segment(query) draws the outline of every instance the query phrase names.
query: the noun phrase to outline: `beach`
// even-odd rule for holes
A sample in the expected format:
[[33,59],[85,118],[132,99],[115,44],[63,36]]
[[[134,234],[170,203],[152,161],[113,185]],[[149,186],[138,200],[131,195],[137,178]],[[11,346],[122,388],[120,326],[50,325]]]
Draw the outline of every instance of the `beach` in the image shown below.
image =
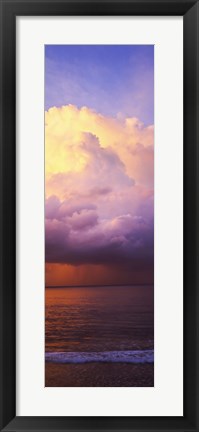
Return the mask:
[[72,364],[60,364],[46,363],[45,368],[45,386],[48,387],[119,387],[154,387],[154,364],[137,364],[105,363]]

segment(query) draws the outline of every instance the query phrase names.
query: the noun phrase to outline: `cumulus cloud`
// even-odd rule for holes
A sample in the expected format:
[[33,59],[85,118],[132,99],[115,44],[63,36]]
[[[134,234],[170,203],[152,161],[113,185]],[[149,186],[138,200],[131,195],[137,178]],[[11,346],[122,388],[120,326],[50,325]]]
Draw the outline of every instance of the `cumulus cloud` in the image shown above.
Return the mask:
[[45,141],[46,161],[46,259],[47,263],[63,263],[75,265],[88,264],[98,265],[131,267],[137,270],[153,266],[153,126],[146,127],[135,118],[121,119],[108,118],[90,110],[85,107],[81,109],[69,105],[61,108],[51,108],[46,114],[46,137]]
[[[120,160],[125,166],[127,174],[134,179],[136,178],[137,183],[148,186],[153,186],[153,158],[144,160],[143,155],[146,151],[146,156],[153,151],[154,132],[153,125],[146,127],[138,119],[134,118],[119,119],[106,117],[93,111],[86,107],[79,109],[71,104],[60,108],[53,107],[48,110],[45,117],[46,157],[46,174],[73,172],[79,172],[87,165],[88,159],[88,153],[85,149],[89,147],[89,139],[85,140],[82,134],[86,132],[98,138],[101,149],[107,149],[119,157]],[[90,144],[90,152],[92,145],[94,150],[94,146],[95,137]],[[146,171],[151,173],[146,182]],[[142,150],[142,154],[138,150],[139,146]]]
[[120,216],[107,220],[100,220],[96,211],[90,210],[82,210],[80,211],[75,211],[72,216],[60,216],[58,212],[56,218],[46,220],[46,258],[47,262],[57,262],[75,264],[91,263],[98,264],[114,264],[138,266],[140,261],[145,261],[152,256],[153,244],[153,229],[152,224],[141,217],[133,216],[129,214]]

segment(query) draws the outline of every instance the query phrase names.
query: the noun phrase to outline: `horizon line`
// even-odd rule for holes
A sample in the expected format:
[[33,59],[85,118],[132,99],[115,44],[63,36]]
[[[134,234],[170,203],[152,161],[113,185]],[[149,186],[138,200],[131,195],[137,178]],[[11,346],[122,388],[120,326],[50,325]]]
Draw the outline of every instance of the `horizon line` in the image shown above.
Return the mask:
[[92,284],[86,285],[80,284],[82,285],[45,285],[45,288],[49,289],[54,288],[78,288],[95,287],[111,287],[116,286],[114,287],[127,286],[143,286],[154,285],[154,283],[140,283],[136,284]]

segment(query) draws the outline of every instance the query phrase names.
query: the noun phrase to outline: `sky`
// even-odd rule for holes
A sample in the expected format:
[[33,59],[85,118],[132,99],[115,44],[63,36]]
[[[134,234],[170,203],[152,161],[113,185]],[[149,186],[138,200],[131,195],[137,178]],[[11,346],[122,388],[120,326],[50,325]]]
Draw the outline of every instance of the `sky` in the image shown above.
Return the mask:
[[117,116],[120,114],[126,117],[139,117],[146,125],[153,124],[154,120],[154,47],[151,45],[123,45],[119,46],[97,45],[84,45],[80,46],[70,45],[47,45],[45,48],[45,73],[46,85],[45,94],[46,110],[53,106],[60,106],[69,104],[73,104],[80,108],[84,105],[101,113],[108,116]]
[[46,286],[58,285],[139,284],[153,284],[154,248],[154,97],[154,53],[153,46],[88,46],[54,46],[45,46],[45,184],[46,188],[45,221]]

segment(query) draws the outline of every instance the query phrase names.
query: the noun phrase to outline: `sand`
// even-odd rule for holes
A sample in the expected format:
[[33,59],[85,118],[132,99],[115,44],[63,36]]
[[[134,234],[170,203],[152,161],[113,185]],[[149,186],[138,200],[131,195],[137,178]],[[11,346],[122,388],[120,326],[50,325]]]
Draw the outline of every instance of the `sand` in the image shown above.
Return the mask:
[[154,387],[154,364],[132,364],[110,363],[98,363],[76,364],[62,364],[46,363],[45,370],[45,387],[108,387],[106,386],[114,387]]

